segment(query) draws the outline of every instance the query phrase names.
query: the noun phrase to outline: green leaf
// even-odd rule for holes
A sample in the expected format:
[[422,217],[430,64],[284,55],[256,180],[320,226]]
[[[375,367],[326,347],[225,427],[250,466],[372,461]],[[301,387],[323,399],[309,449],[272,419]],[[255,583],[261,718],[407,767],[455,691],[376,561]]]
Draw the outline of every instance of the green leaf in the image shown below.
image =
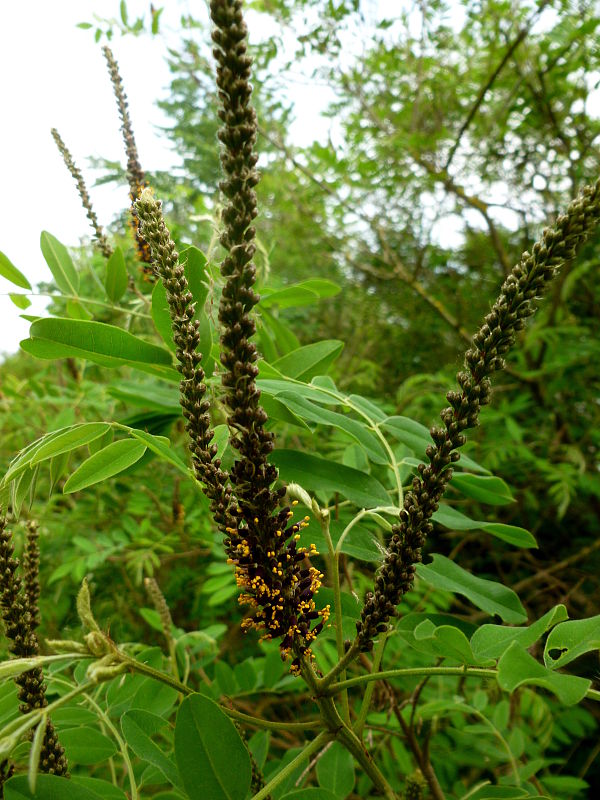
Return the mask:
[[4,800],[98,800],[102,797],[85,787],[64,778],[53,775],[40,774],[37,778],[37,785],[35,795],[30,792],[26,775],[18,775],[11,778],[4,786]]
[[585,619],[562,622],[553,629],[547,639],[544,652],[544,661],[547,666],[554,669],[564,666],[585,653],[596,650],[600,650],[600,615]]
[[312,402],[306,398],[291,392],[278,393],[277,399],[286,405],[288,409],[305,420],[338,428],[351,436],[356,442],[360,444],[370,459],[376,464],[388,464],[389,460],[381,444],[374,434],[367,428],[365,424],[347,416],[323,407]]
[[381,483],[368,474],[332,461],[295,450],[280,449],[272,453],[271,461],[277,466],[286,482],[295,482],[312,491],[321,490],[332,493],[337,492],[360,507],[371,508],[389,504],[389,496]]
[[428,565],[418,564],[416,568],[418,576],[437,588],[465,596],[477,607],[492,615],[498,614],[506,623],[518,623],[526,621],[527,615],[518,597],[514,591],[496,582],[480,578],[463,569],[447,558],[439,554],[434,554],[432,563]]
[[128,285],[128,274],[122,249],[118,246],[109,258],[106,265],[105,287],[108,298],[115,303],[119,302],[126,290]]
[[111,396],[137,406],[159,411],[165,411],[181,413],[181,406],[178,399],[179,395],[177,388],[171,385],[161,385],[157,383],[143,383],[139,382],[134,383],[124,382],[115,383],[108,388],[108,392]]
[[146,451],[146,445],[142,442],[124,439],[112,443],[102,450],[94,454],[81,464],[79,468],[72,474],[65,484],[63,491],[66,494],[75,492],[107,479],[123,471],[138,461]]
[[525,529],[507,524],[473,520],[452,507],[440,502],[438,511],[434,513],[432,518],[437,522],[445,527],[455,530],[463,530],[482,529],[502,540],[519,547],[528,548],[537,548],[537,543],[534,536]]
[[31,306],[31,302],[26,295],[22,294],[13,293],[9,293],[9,296],[14,305],[23,310]]
[[285,794],[280,800],[336,800],[339,796],[323,788],[309,787],[310,788],[298,789]]
[[4,253],[0,251],[0,276],[5,278],[18,287],[29,290],[32,289],[31,285],[27,279],[12,263]]
[[70,781],[75,783],[91,791],[94,795],[102,800],[129,800],[124,792],[118,787],[107,781],[96,778],[93,778],[81,775],[71,775]]
[[585,696],[591,685],[591,681],[578,677],[552,671],[538,662],[517,642],[513,642],[500,659],[498,666],[498,683],[504,689],[511,692],[523,685],[535,685],[550,690],[564,705],[573,705],[580,702]]
[[355,777],[354,758],[339,742],[334,741],[325,751],[318,761],[316,771],[320,787],[329,791],[338,798],[345,798],[354,789]]
[[169,439],[167,437],[154,435],[142,430],[133,428],[129,428],[130,435],[144,443],[153,452],[161,458],[175,466],[181,473],[189,477],[190,473],[186,465],[171,448]]
[[514,499],[507,484],[501,479],[495,476],[475,475],[468,473],[455,473],[450,484],[464,495],[480,502],[493,505],[504,505],[514,502]]
[[298,380],[309,381],[312,377],[324,373],[340,354],[344,346],[343,342],[336,340],[324,340],[297,349],[278,359],[273,365],[277,370],[287,376]]
[[292,307],[299,307],[313,304],[321,299],[337,295],[341,290],[339,286],[331,281],[324,279],[310,279],[266,294],[261,294],[260,309],[271,308],[276,305],[281,309]]
[[206,270],[207,261],[204,253],[194,246],[190,246],[180,252],[179,263],[183,265],[189,289],[193,297],[195,305],[195,312],[194,317],[199,318],[203,313],[204,307],[208,294],[209,279]]
[[166,292],[165,288],[162,281],[158,280],[154,286],[152,293],[151,308],[151,313],[153,322],[157,331],[169,349],[174,352],[177,350],[174,342],[171,321]]
[[568,618],[566,607],[562,604],[556,606],[534,623],[527,627],[510,627],[488,624],[479,627],[471,639],[471,646],[474,654],[480,658],[499,658],[514,640],[523,648],[528,648],[537,641],[548,630],[558,623]]
[[69,452],[78,447],[89,443],[100,437],[110,429],[110,424],[105,422],[96,422],[94,423],[83,423],[64,430],[37,449],[29,462],[32,466],[46,459],[65,453]]
[[169,784],[182,788],[181,779],[177,768],[173,760],[164,754],[163,750],[150,738],[159,732],[169,724],[167,720],[150,712],[138,709],[134,709],[125,713],[121,719],[121,728],[125,739],[128,745],[139,758],[151,764],[159,770]]
[[167,350],[145,341],[115,326],[93,321],[58,318],[46,318],[38,320],[31,325],[30,332],[31,338],[20,343],[23,350],[39,358],[50,359],[73,357],[81,357],[107,367],[130,366],[147,371],[178,381],[180,376],[172,366],[172,357]]
[[83,765],[90,765],[104,761],[114,755],[117,749],[116,745],[113,740],[93,728],[80,726],[61,730],[60,737],[61,744],[65,747],[67,758],[71,761]]
[[48,265],[58,287],[63,294],[72,295],[77,295],[79,288],[79,277],[71,258],[65,246],[49,233],[43,230],[40,242],[43,255]]
[[488,659],[480,659],[474,653],[464,632],[454,625],[442,625],[438,626],[430,619],[405,619],[399,625],[397,630],[399,635],[417,651],[431,655],[451,659],[467,665],[487,665],[494,662]]
[[184,699],[177,713],[175,732],[175,754],[181,777],[191,800],[239,800],[246,797],[250,787],[251,777],[251,764],[249,754],[232,722],[213,702],[203,695],[195,694]]

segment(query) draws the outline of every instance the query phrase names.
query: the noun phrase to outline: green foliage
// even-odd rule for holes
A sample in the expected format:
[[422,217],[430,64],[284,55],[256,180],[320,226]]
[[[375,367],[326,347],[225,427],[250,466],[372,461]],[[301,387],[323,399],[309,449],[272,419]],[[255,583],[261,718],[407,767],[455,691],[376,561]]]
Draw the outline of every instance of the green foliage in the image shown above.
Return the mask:
[[[190,462],[167,289],[144,278],[119,220],[111,227],[116,246],[109,260],[41,233],[41,248],[51,273],[49,316],[33,320],[21,352],[2,363],[0,506],[9,511],[17,553],[22,557],[28,520],[41,521],[42,645],[61,656],[39,656],[47,681],[47,708],[20,716],[13,677],[35,666],[5,659],[0,670],[0,752],[18,771],[2,784],[6,800],[100,799],[341,800],[360,797],[545,798],[564,800],[595,796],[600,778],[594,758],[598,729],[598,549],[600,516],[597,235],[564,268],[519,345],[459,463],[445,499],[433,514],[434,535],[398,618],[379,632],[372,655],[346,654],[403,502],[433,441],[429,428],[457,369],[457,355],[495,296],[499,284],[544,219],[553,218],[583,182],[596,179],[598,122],[589,109],[590,78],[600,66],[594,34],[600,22],[592,5],[556,4],[541,15],[530,3],[460,3],[462,18],[449,26],[445,2],[383,17],[359,1],[276,0],[252,3],[251,28],[268,19],[278,34],[253,46],[262,171],[257,228],[259,391],[277,445],[270,456],[297,507],[298,547],[313,548],[324,585],[315,597],[324,625],[298,678],[282,660],[277,642],[240,633],[247,617],[207,501]],[[236,460],[220,383],[222,342],[217,310],[225,281],[220,274],[217,115],[206,25],[185,17],[180,47],[170,49],[171,93],[161,104],[173,123],[168,132],[184,163],[178,176],[156,175],[152,182],[165,207],[194,307],[217,458],[228,472]],[[330,141],[295,145],[285,87],[289,70],[317,71],[332,90],[327,114],[336,124]],[[159,34],[160,8],[134,20],[122,2],[118,18],[81,24],[96,36]],[[71,780],[38,772],[46,714],[52,720],[69,761]],[[34,292],[27,278],[0,252],[0,275],[27,293],[10,296],[24,310]],[[91,588],[91,607],[78,617],[75,596],[85,577]],[[147,577],[157,578],[165,604],[143,588]],[[122,167],[111,167],[106,179],[124,177]],[[350,43],[357,33],[363,44],[360,55]]]

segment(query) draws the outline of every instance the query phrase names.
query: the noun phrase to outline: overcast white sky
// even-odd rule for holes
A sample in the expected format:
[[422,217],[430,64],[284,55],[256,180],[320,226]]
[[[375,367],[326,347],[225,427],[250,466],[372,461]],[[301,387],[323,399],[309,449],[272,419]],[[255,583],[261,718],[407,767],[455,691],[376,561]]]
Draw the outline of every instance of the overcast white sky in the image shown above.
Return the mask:
[[[94,10],[107,16],[118,15],[118,0],[61,0],[55,3],[38,1],[3,3],[0,37],[0,69],[3,76],[0,140],[0,248],[33,284],[51,277],[39,248],[40,231],[48,230],[66,244],[76,244],[81,236],[89,236],[90,230],[71,177],[63,164],[49,132],[52,126],[58,129],[91,187],[96,176],[87,167],[87,156],[98,155],[124,162],[117,112],[100,45],[93,45],[93,33],[76,28],[77,22],[93,21]],[[168,83],[169,73],[164,58],[165,42],[147,37],[116,37],[111,44],[118,60],[128,96],[141,159],[149,170],[166,168],[177,161],[164,137],[157,136],[154,126],[164,121],[155,101]],[[0,277],[0,352],[16,351],[19,340],[27,336],[29,324],[19,318],[20,312],[5,293],[20,290]],[[103,187],[92,190],[94,204],[101,221],[107,223],[115,211],[127,205],[126,189]],[[163,17],[175,26],[179,13],[186,4],[170,1]],[[147,12],[149,3],[129,0],[130,14]],[[43,308],[43,301],[30,298],[35,302],[27,312],[35,313]]]
[[[3,77],[0,137],[0,249],[33,284],[51,277],[39,248],[40,231],[48,230],[67,245],[73,245],[91,232],[72,180],[59,155],[49,131],[56,126],[85,177],[99,220],[105,225],[128,201],[126,189],[107,186],[92,188],[97,175],[87,167],[87,156],[100,156],[125,163],[118,114],[100,45],[107,43],[104,37],[98,45],[93,44],[93,31],[76,28],[78,22],[94,22],[94,13],[107,17],[119,17],[119,0],[61,0],[52,4],[44,0],[4,3],[0,34],[0,69]],[[200,0],[167,0],[155,5],[166,7],[160,21],[164,37],[116,35],[110,44],[118,61],[128,99],[141,161],[146,170],[166,169],[179,162],[166,139],[155,127],[166,122],[155,101],[165,95],[169,83],[165,37],[173,45],[182,13],[192,13],[197,18],[208,17],[207,3]],[[22,312],[9,299],[8,292],[21,291],[0,276],[0,353],[17,351],[19,341],[28,335],[29,323],[19,318]],[[295,85],[294,101],[302,107],[302,117],[308,113],[317,120],[319,102],[310,86]],[[149,17],[147,0],[128,0],[129,19],[144,14]],[[47,301],[30,296],[33,303],[26,313],[40,313]],[[395,0],[379,0],[380,6],[394,7]],[[253,36],[265,35],[263,20],[260,31],[252,31]]]

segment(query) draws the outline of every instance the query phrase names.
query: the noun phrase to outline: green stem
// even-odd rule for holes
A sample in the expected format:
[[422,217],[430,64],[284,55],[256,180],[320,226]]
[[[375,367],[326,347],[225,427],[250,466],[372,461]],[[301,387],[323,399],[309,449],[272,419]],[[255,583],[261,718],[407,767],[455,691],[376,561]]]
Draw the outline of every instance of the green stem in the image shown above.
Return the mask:
[[317,681],[317,688],[319,693],[322,693],[343,670],[352,662],[359,652],[359,647],[356,639],[338,664],[333,667],[323,678]]
[[321,690],[324,695],[330,696],[349,688],[374,681],[405,677],[419,677],[431,675],[492,678],[497,679],[498,671],[494,669],[467,667],[418,667],[416,668],[407,668],[370,673],[370,674],[353,678],[324,687]]
[[[342,614],[341,591],[339,572],[339,553],[334,547],[330,531],[330,517],[329,512],[323,511],[318,515],[324,537],[327,543],[334,599],[334,603],[336,618],[336,642],[338,658],[341,662],[345,655],[342,625]],[[342,708],[342,716],[345,722],[349,725],[350,719],[348,697],[347,691],[343,691],[341,700]],[[346,674],[342,671],[342,679]]]
[[[367,718],[371,703],[373,692],[375,688],[375,682],[368,683],[364,693],[362,702],[357,719],[354,725],[353,730],[358,737],[362,737],[362,732]],[[382,634],[376,645],[373,656],[372,671],[374,674],[379,670],[387,637],[386,634]]]
[[[221,710],[232,718],[256,727],[268,730],[285,730],[294,731],[313,730],[321,726],[318,721],[299,723],[289,723],[264,720],[221,705]],[[128,665],[131,670],[143,674],[167,685],[187,696],[194,693],[193,689],[177,680],[171,675],[155,669],[146,664],[137,661],[124,653],[118,651],[119,658]]]
[[274,789],[291,774],[292,774],[297,767],[325,744],[334,737],[328,731],[320,732],[317,737],[307,744],[302,751],[267,783],[258,793],[253,796],[252,800],[265,800]]
[[[57,294],[41,292],[24,292],[25,295],[31,297],[46,297],[57,300],[66,299],[98,306],[122,313],[150,320],[151,316],[142,312],[138,312],[131,309],[119,306],[101,301],[75,295],[65,294]],[[10,293],[1,293],[0,296],[6,296]]]

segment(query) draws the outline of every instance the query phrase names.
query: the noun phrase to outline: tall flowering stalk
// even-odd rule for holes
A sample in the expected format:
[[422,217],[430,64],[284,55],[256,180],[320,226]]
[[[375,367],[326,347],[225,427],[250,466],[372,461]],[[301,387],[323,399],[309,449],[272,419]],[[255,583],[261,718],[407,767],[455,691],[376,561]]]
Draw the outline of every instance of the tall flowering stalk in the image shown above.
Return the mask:
[[552,226],[544,230],[541,240],[534,245],[531,254],[526,251],[503,283],[500,295],[472,341],[472,347],[465,353],[465,369],[456,375],[460,391],[449,391],[446,396],[450,405],[440,413],[444,427],[433,427],[430,432],[434,443],[427,448],[428,464],[418,465],[419,476],[413,479],[411,491],[406,494],[399,522],[393,529],[386,557],[376,576],[374,591],[368,594],[357,626],[358,642],[362,650],[371,649],[373,637],[387,629],[387,625],[403,595],[412,587],[416,563],[421,561],[422,548],[432,528],[431,518],[452,476],[450,464],[461,459],[458,449],[467,441],[463,431],[478,425],[480,408],[489,402],[491,391],[490,375],[505,367],[504,356],[515,343],[516,333],[524,327],[526,318],[535,313],[534,301],[539,298],[560,267],[574,257],[578,246],[588,238],[600,221],[600,180],[592,186],[587,186]]
[[144,273],[149,277],[153,275],[150,250],[139,229],[139,221],[134,205],[140,193],[148,184],[140,162],[129,111],[129,105],[124,89],[117,62],[109,46],[104,46],[102,50],[106,60],[121,120],[121,127],[127,158],[127,176],[130,190],[132,226],[139,258],[143,265],[149,265],[143,268]]
[[94,231],[96,242],[98,248],[106,258],[110,258],[113,251],[99,222],[96,214],[93,208],[87,188],[81,172],[75,163],[72,155],[56,129],[52,127],[51,134],[63,159],[64,163],[74,180],[83,206],[86,212],[87,217]]
[[[39,645],[35,630],[39,622],[39,611],[37,605],[39,594],[38,567],[37,526],[29,524],[24,559],[25,577],[24,586],[17,573],[19,562],[13,557],[14,551],[11,532],[6,528],[6,519],[0,516],[0,604],[6,635],[11,641],[11,652],[20,659],[39,655]],[[16,676],[15,681],[19,689],[20,711],[25,714],[35,709],[44,708],[48,705],[45,693],[46,687],[42,670],[37,668]],[[64,749],[60,743],[52,722],[47,720],[39,764],[40,771],[61,776],[68,776],[68,766]]]
[[283,655],[294,653],[293,669],[297,670],[301,656],[310,652],[309,644],[322,627],[323,620],[311,630],[312,621],[328,615],[328,609],[316,612],[313,596],[321,584],[322,575],[307,560],[316,551],[313,545],[309,551],[297,545],[299,529],[307,522],[288,524],[293,513],[287,508],[276,511],[286,489],[272,489],[279,473],[267,460],[274,446],[272,433],[266,430],[267,415],[260,403],[260,393],[256,385],[258,352],[252,339],[256,329],[252,311],[260,298],[253,288],[256,278],[256,268],[252,261],[256,248],[253,221],[257,214],[256,188],[259,178],[256,168],[257,156],[254,150],[257,131],[256,115],[251,103],[252,88],[249,82],[252,61],[247,52],[247,29],[243,18],[241,0],[211,0],[210,11],[215,28],[213,34],[222,126],[217,135],[222,143],[221,160],[225,176],[219,187],[227,200],[222,216],[224,226],[220,241],[226,253],[220,269],[225,281],[219,308],[219,320],[222,326],[222,346],[221,361],[225,369],[222,379],[232,433],[232,445],[240,453],[231,469],[230,477],[237,500],[235,511],[237,523],[229,528],[226,543],[231,562],[236,565],[236,579],[242,591],[240,600],[256,609],[245,625],[264,629],[266,638],[283,637],[281,645]]

